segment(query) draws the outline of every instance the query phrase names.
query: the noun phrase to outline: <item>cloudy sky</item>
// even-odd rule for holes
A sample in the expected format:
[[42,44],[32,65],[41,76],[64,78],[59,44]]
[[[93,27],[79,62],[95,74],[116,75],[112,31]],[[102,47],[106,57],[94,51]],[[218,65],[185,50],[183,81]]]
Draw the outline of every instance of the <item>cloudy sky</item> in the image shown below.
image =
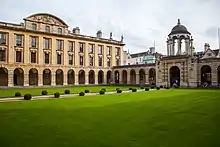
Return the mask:
[[120,39],[120,35],[124,35],[124,40],[126,44],[125,50],[129,49],[131,53],[146,51],[151,46],[153,46],[155,39],[156,50],[157,52],[166,53],[166,39],[171,30],[177,23],[177,19],[180,18],[182,23],[187,27],[189,32],[191,32],[194,39],[194,45],[197,51],[203,50],[204,43],[206,42],[210,44],[212,48],[218,48],[217,29],[220,25],[220,0],[35,0],[37,1],[29,0],[0,0],[1,4],[0,14],[0,20],[15,23],[19,23],[23,21],[23,18],[35,13],[42,12],[54,14],[62,19],[69,25],[71,30],[73,27],[80,26],[82,34],[85,34],[95,36],[97,30],[102,30],[104,37],[109,37],[109,33],[112,32],[115,39]]

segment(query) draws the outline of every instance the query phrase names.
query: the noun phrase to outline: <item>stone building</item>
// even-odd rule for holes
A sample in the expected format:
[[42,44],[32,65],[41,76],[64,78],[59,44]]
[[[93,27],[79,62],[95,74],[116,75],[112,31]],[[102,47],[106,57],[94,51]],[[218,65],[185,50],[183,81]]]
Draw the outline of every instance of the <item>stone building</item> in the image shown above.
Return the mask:
[[195,52],[195,49],[193,45],[193,39],[191,33],[187,29],[187,28],[180,23],[179,19],[177,25],[173,27],[170,34],[168,35],[167,44],[167,55],[163,56],[159,54],[156,54],[156,64],[146,64],[121,66],[117,66],[113,68],[113,75],[115,83],[139,84],[148,83],[150,84],[156,82],[157,85],[172,86],[175,81],[179,86],[189,87],[197,87],[205,85],[208,86],[219,86],[220,82],[220,53],[219,49],[215,50],[211,49],[209,44],[205,43],[203,52]]
[[109,40],[102,37],[102,31],[98,31],[95,37],[85,35],[81,34],[79,26],[70,31],[68,25],[63,20],[53,15],[44,13],[40,13],[29,16],[25,18],[23,23],[19,24],[13,24],[5,22],[0,22],[0,86],[32,86],[55,85],[67,85],[90,84],[105,84],[110,82],[112,73],[112,67],[121,65],[123,62],[123,46],[125,45],[123,42],[123,35],[120,41],[114,40],[111,32]]

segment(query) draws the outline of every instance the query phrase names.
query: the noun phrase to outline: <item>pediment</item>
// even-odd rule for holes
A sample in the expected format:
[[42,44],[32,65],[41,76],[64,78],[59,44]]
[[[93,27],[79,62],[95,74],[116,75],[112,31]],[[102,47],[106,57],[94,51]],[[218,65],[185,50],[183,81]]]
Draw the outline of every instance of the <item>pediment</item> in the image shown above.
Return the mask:
[[214,52],[210,49],[208,49],[203,56],[202,59],[213,58],[217,57],[216,56]]
[[68,27],[66,23],[64,21],[57,17],[53,15],[44,13],[38,13],[40,14],[35,14],[28,17],[23,20],[35,22],[48,24],[53,25],[59,26]]

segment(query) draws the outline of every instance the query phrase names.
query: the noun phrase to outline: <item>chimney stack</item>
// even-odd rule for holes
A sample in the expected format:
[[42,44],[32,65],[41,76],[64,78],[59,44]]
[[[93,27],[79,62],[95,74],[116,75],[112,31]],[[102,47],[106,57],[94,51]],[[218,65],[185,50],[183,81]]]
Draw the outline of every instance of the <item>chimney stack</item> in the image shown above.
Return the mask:
[[208,51],[206,50],[210,49],[210,45],[207,43],[205,43],[204,47],[204,51]]
[[97,38],[102,38],[102,31],[100,30],[96,32],[98,33],[96,34],[97,36]]
[[74,28],[73,27],[72,33],[75,34],[80,34],[80,28],[78,27]]
[[155,47],[150,47],[149,50],[151,54],[154,54],[155,52]]

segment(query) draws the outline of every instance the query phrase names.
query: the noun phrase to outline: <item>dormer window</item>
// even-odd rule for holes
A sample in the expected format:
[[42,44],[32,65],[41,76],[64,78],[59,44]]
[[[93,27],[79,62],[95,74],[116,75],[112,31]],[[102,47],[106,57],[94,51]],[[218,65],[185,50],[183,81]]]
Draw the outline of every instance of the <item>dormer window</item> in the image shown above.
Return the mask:
[[50,26],[45,26],[45,32],[50,32]]
[[58,28],[58,34],[62,34],[62,28]]
[[37,25],[33,23],[32,26],[32,30],[37,30]]

